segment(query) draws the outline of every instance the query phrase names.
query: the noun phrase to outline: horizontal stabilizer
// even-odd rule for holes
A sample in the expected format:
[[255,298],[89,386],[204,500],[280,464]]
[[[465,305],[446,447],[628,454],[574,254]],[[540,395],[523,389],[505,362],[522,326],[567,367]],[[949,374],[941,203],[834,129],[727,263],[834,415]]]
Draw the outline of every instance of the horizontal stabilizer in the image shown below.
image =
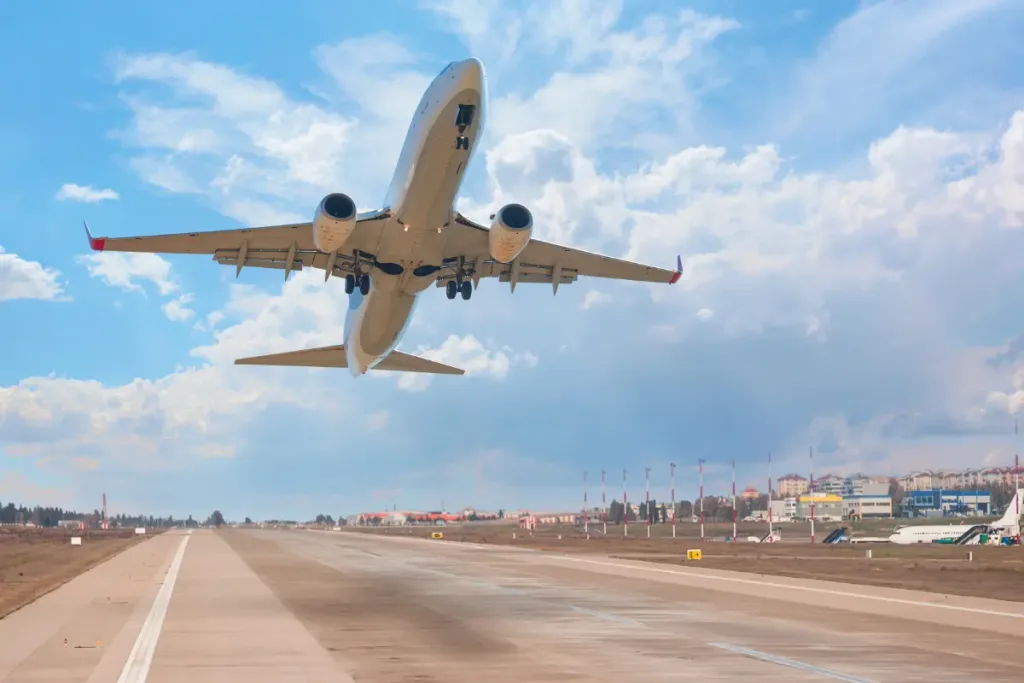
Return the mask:
[[[332,346],[237,359],[235,365],[291,366],[297,367],[348,368],[345,349],[343,345]],[[413,372],[433,374],[464,375],[464,370],[419,357],[397,351],[394,351],[371,369],[376,370],[403,372]]]

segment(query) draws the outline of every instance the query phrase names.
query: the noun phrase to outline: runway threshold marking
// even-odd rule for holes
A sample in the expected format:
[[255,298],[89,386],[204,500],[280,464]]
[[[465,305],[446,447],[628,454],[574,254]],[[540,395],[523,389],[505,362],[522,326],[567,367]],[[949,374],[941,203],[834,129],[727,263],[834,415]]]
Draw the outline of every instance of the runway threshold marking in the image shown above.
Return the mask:
[[552,559],[611,567],[660,573],[701,580],[745,584],[843,597],[847,597],[888,603],[940,609],[991,616],[1024,619],[1024,613],[1016,613],[921,601],[891,597],[813,587],[779,583],[761,580],[742,579],[737,577],[717,576],[676,571],[662,568],[585,559],[585,558],[551,555]]
[[737,654],[767,662],[800,670],[848,683],[875,683],[871,680],[820,667],[803,662],[726,643],[708,643],[713,647]]
[[128,657],[117,683],[145,683],[167,611],[189,538],[190,534],[184,536],[165,576],[147,617]]

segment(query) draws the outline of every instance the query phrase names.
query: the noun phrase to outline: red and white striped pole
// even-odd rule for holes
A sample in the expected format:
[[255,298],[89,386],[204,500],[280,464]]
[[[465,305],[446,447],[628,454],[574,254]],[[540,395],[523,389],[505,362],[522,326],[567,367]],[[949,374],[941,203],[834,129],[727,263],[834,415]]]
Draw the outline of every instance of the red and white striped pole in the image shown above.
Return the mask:
[[623,487],[622,491],[623,499],[623,522],[624,536],[628,536],[628,517],[626,481],[627,470],[623,469]]
[[[1018,545],[1021,541],[1020,524],[1020,496],[1019,473],[1019,453],[1015,453],[1014,480],[1014,499],[1016,503],[1017,528],[1018,534]],[[1015,415],[1015,451],[1017,451],[1017,443],[1019,435],[1018,424],[1018,419]]]
[[676,539],[676,522],[677,512],[675,500],[675,480],[674,475],[675,467],[675,463],[670,463],[671,496],[672,512],[672,537]]
[[771,453],[769,450],[768,457],[768,511],[769,533],[769,541],[771,542],[773,538],[773,527],[772,504],[772,464]]
[[815,531],[814,527],[815,519],[814,514],[815,508],[814,504],[813,477],[813,446],[809,447],[810,477],[809,484],[810,506],[810,543],[815,544]]
[[735,468],[735,458],[732,461],[732,500],[733,532],[732,537],[734,542],[736,540],[737,532],[737,506],[736,491]]
[[645,513],[646,521],[645,519],[647,538],[650,538],[651,531],[650,529],[652,513],[650,506],[649,474],[650,471],[650,467],[645,467]]
[[602,514],[603,534],[607,536],[607,525],[606,521],[607,517],[607,510],[605,488],[605,472],[603,469],[601,473],[602,507]]
[[700,534],[702,541],[705,537],[704,530],[704,506],[703,483],[703,466],[704,460],[699,458],[699,492],[700,514]]

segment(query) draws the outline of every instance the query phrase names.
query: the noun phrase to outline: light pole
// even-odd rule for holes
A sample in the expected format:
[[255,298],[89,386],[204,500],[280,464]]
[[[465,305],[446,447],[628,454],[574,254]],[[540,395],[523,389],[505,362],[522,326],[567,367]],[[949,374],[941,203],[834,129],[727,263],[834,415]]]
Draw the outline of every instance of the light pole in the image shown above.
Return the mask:
[[583,512],[584,530],[586,538],[589,539],[589,531],[588,524],[589,516],[588,512],[587,489],[587,471],[584,471],[583,476],[584,487],[583,504]]
[[607,525],[606,521],[607,515],[607,510],[605,490],[605,472],[603,469],[601,472],[602,506],[602,514],[603,534],[607,536]]
[[772,468],[771,453],[769,450],[768,457],[768,510],[769,532],[769,541],[771,542],[773,538],[773,527],[772,504]]
[[651,531],[650,527],[652,514],[651,515],[650,502],[649,477],[650,467],[645,467],[645,512],[645,519],[647,538],[650,538]]
[[705,537],[704,530],[704,506],[703,483],[703,465],[705,460],[700,458],[698,462],[699,466],[699,481],[700,515],[700,534],[702,541]]
[[815,544],[815,531],[814,526],[815,522],[814,511],[815,513],[813,482],[813,446],[809,447],[810,477],[808,487],[809,485],[810,505],[810,540],[811,544]]
[[735,458],[732,461],[732,499],[733,533],[733,541],[735,542],[737,534],[737,522],[736,491],[735,468]]
[[623,521],[624,537],[628,536],[627,494],[626,483],[627,470],[623,468],[623,487],[622,491],[623,499]]
[[676,464],[670,462],[671,497],[672,511],[672,537],[676,539],[676,523],[677,511],[675,501],[675,479],[674,475]]

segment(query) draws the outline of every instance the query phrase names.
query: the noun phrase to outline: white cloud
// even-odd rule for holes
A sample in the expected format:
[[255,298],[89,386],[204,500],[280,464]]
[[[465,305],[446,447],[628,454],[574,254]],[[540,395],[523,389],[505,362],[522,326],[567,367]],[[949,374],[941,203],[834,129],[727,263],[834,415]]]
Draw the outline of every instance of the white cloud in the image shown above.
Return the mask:
[[702,320],[710,320],[714,315],[714,310],[707,308],[701,308],[696,314],[697,317]]
[[142,288],[135,280],[145,280],[154,284],[161,295],[168,295],[177,291],[179,287],[171,281],[171,264],[159,255],[146,253],[101,252],[77,257],[78,262],[85,265],[91,277],[102,279],[106,284],[126,291],[143,292]]
[[588,290],[584,296],[581,306],[582,310],[588,310],[606,303],[612,298],[606,293],[595,290]]
[[[413,354],[465,370],[467,376],[486,376],[500,380],[506,377],[515,356],[511,349],[490,350],[473,335],[460,336],[456,335],[449,335],[438,349],[430,349],[420,346]],[[417,392],[425,390],[434,379],[434,375],[419,373],[399,373],[398,387],[408,391]],[[525,365],[532,366],[537,364],[537,358],[532,354],[528,353],[521,357]]]
[[165,314],[170,320],[178,322],[186,322],[195,316],[195,312],[186,305],[193,301],[193,296],[189,294],[183,294],[177,298],[167,302],[161,307]]
[[97,203],[106,200],[116,200],[120,198],[119,194],[115,191],[111,189],[98,189],[94,188],[90,185],[85,186],[69,183],[62,186],[56,196],[56,200],[66,201],[66,200],[83,202],[88,203]]
[[59,280],[61,273],[57,270],[45,267],[38,262],[24,260],[16,254],[8,253],[0,246],[0,301],[23,299],[56,300],[62,298],[63,286]]

